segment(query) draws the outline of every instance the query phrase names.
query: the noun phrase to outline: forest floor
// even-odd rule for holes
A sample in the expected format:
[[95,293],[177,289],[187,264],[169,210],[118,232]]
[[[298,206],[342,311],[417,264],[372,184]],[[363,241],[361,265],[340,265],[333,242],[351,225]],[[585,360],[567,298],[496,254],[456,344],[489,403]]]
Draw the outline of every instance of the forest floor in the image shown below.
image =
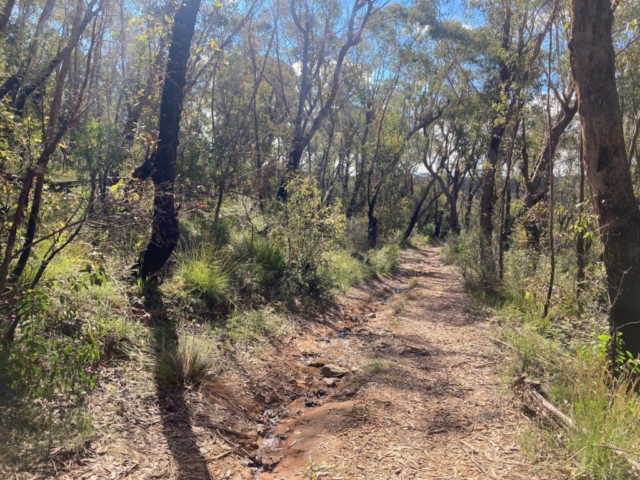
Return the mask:
[[457,268],[443,264],[438,247],[405,248],[397,274],[351,289],[329,309],[298,322],[293,335],[237,353],[219,377],[196,388],[168,392],[156,389],[143,366],[138,372],[114,369],[92,403],[96,435],[80,460],[56,461],[58,478],[90,479],[97,478],[311,479],[528,479],[539,478],[521,450],[519,436],[527,420],[498,373],[501,354],[491,341],[497,327],[486,314],[476,309],[464,290]]

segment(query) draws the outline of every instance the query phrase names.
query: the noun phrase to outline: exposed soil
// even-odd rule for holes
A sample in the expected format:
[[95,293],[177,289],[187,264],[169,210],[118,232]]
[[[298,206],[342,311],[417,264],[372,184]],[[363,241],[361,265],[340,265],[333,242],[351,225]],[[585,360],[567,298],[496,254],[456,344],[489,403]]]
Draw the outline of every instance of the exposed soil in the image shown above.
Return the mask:
[[[153,478],[216,479],[227,478],[271,480],[297,478],[368,479],[410,478],[423,479],[538,479],[521,453],[518,438],[524,418],[505,390],[495,369],[501,354],[491,345],[492,323],[483,315],[474,311],[455,268],[444,265],[436,248],[404,249],[400,269],[396,275],[353,289],[328,311],[299,322],[296,334],[267,345],[261,344],[239,354],[220,377],[197,388],[178,391],[158,391],[143,365],[135,372],[113,370],[94,404],[97,436],[80,461],[56,462],[58,478]],[[323,365],[335,365],[341,378],[321,378]]]

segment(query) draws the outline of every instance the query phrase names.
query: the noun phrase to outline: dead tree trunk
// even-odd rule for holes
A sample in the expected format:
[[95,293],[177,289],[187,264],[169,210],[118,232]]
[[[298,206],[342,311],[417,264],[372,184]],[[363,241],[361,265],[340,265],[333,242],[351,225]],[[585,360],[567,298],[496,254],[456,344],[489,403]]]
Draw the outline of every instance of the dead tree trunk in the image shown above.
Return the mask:
[[134,269],[139,277],[145,279],[157,273],[166,263],[176,246],[179,239],[179,225],[174,196],[177,152],[186,78],[186,69],[196,22],[201,0],[186,0],[180,7],[174,18],[174,24],[168,58],[160,108],[159,137],[157,147],[148,164],[142,166],[134,172],[134,177],[143,179],[148,177],[152,179],[155,189],[151,238]]
[[[625,349],[637,358],[640,354],[640,251],[640,213],[633,189],[630,170],[625,149],[621,108],[616,82],[615,54],[612,41],[613,8],[610,0],[573,0],[571,8],[571,66],[577,89],[579,111],[581,120],[583,155],[602,242],[611,306],[609,317],[611,330],[614,336],[618,333],[622,334]],[[615,358],[615,341],[612,350]]]

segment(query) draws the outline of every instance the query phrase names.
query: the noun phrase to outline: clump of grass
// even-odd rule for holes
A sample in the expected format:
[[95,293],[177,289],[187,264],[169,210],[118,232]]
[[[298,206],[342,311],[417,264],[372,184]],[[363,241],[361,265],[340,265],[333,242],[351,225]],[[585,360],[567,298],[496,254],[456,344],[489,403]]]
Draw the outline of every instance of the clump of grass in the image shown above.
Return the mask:
[[293,324],[285,317],[276,313],[271,307],[260,308],[260,309],[237,312],[229,318],[226,324],[226,333],[229,339],[235,343],[261,339],[266,336],[273,335],[277,336],[289,333],[293,330]]
[[222,304],[230,302],[232,298],[233,290],[231,279],[231,268],[230,261],[226,258],[219,256],[215,248],[205,243],[188,247],[177,254],[177,265],[175,273],[175,278],[183,293],[192,296],[199,297],[211,304]]
[[372,358],[367,364],[365,368],[366,372],[370,374],[378,374],[383,373],[391,369],[391,363],[387,360],[379,358]]
[[636,391],[637,381],[625,376],[615,379],[611,377],[602,359],[590,360],[583,357],[576,360],[574,373],[571,380],[567,379],[566,399],[570,407],[570,415],[575,423],[576,427],[566,432],[566,445],[573,458],[578,470],[584,472],[589,478],[596,480],[633,478],[631,466],[627,459],[640,463],[640,399]]
[[284,253],[280,245],[276,242],[270,239],[260,235],[241,235],[234,243],[233,247],[234,255],[238,262],[248,263],[257,277],[258,282],[263,289],[273,293],[278,289],[280,283],[286,272],[286,261]]
[[218,341],[207,334],[184,333],[179,335],[178,341],[163,341],[159,348],[153,367],[157,381],[161,384],[174,386],[181,385],[192,385],[200,383],[203,379],[214,372],[219,356]]
[[398,300],[396,301],[391,303],[390,306],[392,311],[392,315],[395,317],[399,316],[405,309],[407,304],[408,299],[404,296],[403,296]]
[[[57,255],[53,259],[48,265],[42,277],[42,280],[63,280],[75,276],[86,264],[91,252],[91,248],[85,244],[77,242],[70,245]],[[50,247],[50,242],[43,242],[34,246],[32,252],[33,257],[26,266],[20,278],[20,282],[27,284],[33,281],[40,267],[42,259],[47,254]]]
[[96,327],[96,330],[101,343],[101,348],[103,355],[108,358],[114,356],[121,355],[125,357],[131,357],[136,350],[140,351],[147,344],[148,330],[143,324],[129,320],[119,316],[114,318],[98,319]]
[[562,367],[561,360],[567,357],[557,343],[543,336],[535,325],[530,323],[526,323],[518,327],[511,325],[504,330],[503,336],[507,344],[511,345],[512,349],[508,353],[509,360],[505,364],[507,370],[506,372],[510,378],[524,374],[536,377],[557,373]]
[[340,290],[344,292],[350,287],[362,282],[366,279],[367,275],[366,269],[362,262],[355,258],[345,250],[327,252],[324,257],[326,263],[323,269],[323,274],[329,276],[334,284],[337,285]]
[[420,286],[420,282],[418,279],[414,278],[412,278],[409,284],[408,288],[411,290],[412,290]]
[[395,272],[398,266],[400,258],[400,249],[398,245],[387,245],[387,246],[371,251],[366,255],[373,272],[377,275],[386,275]]

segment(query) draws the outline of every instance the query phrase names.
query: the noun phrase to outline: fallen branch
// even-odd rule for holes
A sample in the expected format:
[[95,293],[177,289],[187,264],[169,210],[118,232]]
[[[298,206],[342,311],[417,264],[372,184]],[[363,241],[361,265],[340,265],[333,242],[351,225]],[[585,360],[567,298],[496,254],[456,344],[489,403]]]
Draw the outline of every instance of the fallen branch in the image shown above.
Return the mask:
[[[573,420],[554,405],[539,392],[539,383],[528,380],[524,375],[516,379],[512,384],[515,391],[538,407],[537,410],[542,410],[556,420],[560,425],[572,430],[577,430],[578,428]],[[640,463],[632,457],[632,453],[615,447],[599,444],[594,446],[608,449],[625,459],[634,470],[636,478],[640,478]]]

